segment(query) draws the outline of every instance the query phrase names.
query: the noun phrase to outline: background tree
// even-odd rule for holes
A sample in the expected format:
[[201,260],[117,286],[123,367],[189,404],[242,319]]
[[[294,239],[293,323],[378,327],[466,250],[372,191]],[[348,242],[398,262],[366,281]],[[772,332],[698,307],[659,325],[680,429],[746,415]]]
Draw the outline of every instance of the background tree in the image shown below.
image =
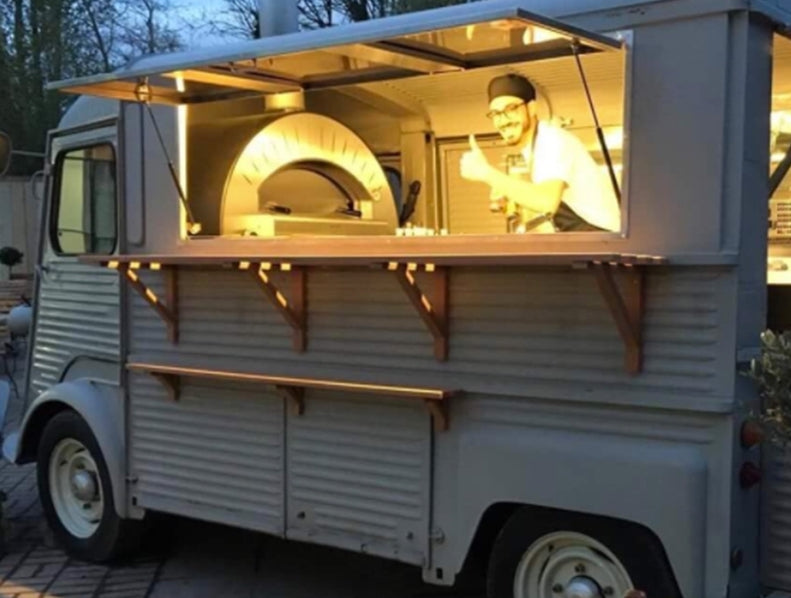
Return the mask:
[[[346,22],[358,22],[386,16],[452,5],[461,4],[476,0],[297,0],[300,16],[300,27],[307,29],[323,28]],[[242,38],[259,38],[259,16],[257,0],[224,0],[224,6],[219,15],[213,20],[212,31],[216,34]]]
[[[56,125],[66,107],[73,98],[45,90],[46,83],[53,81],[111,70],[142,54],[172,50],[180,47],[180,38],[168,13],[173,7],[171,0],[3,0],[0,4],[0,93],[0,129],[10,134],[16,148],[42,152],[47,131]],[[28,174],[42,167],[39,160],[15,157],[9,174]]]

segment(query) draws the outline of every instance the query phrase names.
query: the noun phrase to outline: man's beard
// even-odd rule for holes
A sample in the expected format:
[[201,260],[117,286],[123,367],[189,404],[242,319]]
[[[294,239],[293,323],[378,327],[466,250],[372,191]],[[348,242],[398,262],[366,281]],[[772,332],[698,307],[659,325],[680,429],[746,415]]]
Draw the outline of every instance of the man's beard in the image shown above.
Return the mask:
[[532,127],[528,124],[519,127],[518,133],[511,132],[515,128],[513,125],[509,125],[509,134],[507,137],[504,133],[505,127],[500,131],[500,133],[507,146],[517,146],[524,145],[529,136]]

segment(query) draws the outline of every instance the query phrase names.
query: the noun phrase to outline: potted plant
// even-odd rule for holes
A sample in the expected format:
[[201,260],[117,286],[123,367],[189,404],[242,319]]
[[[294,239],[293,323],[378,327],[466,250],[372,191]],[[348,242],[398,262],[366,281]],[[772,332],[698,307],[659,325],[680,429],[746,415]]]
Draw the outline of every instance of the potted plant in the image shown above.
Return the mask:
[[5,265],[8,269],[9,278],[12,278],[12,269],[22,261],[23,253],[13,247],[8,246],[0,248],[0,264]]

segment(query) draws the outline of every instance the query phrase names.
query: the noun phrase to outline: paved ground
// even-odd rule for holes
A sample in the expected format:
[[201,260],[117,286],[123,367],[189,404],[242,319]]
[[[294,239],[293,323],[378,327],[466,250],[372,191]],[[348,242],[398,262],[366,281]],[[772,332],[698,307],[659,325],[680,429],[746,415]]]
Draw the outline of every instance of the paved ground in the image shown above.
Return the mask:
[[[54,544],[43,517],[37,494],[35,466],[19,467],[0,461],[0,487],[6,494],[4,522],[6,553],[0,560],[0,598],[376,598],[479,598],[475,596],[422,584],[419,569],[375,558],[322,547],[287,542],[248,531],[177,518],[163,517],[157,524],[146,545],[135,560],[108,566],[90,564],[71,559]],[[13,403],[11,417],[21,406]]]

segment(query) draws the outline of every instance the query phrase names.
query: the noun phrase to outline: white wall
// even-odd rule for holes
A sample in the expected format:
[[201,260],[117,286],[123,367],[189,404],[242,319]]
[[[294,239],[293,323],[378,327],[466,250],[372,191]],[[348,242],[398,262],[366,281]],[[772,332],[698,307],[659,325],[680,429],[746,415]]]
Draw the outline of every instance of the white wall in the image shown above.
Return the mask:
[[[0,247],[13,246],[20,250],[24,255],[22,263],[14,268],[14,274],[31,273],[35,257],[38,226],[37,224],[38,202],[33,195],[29,177],[9,177],[0,180]],[[8,278],[7,268],[0,266],[0,281]]]

